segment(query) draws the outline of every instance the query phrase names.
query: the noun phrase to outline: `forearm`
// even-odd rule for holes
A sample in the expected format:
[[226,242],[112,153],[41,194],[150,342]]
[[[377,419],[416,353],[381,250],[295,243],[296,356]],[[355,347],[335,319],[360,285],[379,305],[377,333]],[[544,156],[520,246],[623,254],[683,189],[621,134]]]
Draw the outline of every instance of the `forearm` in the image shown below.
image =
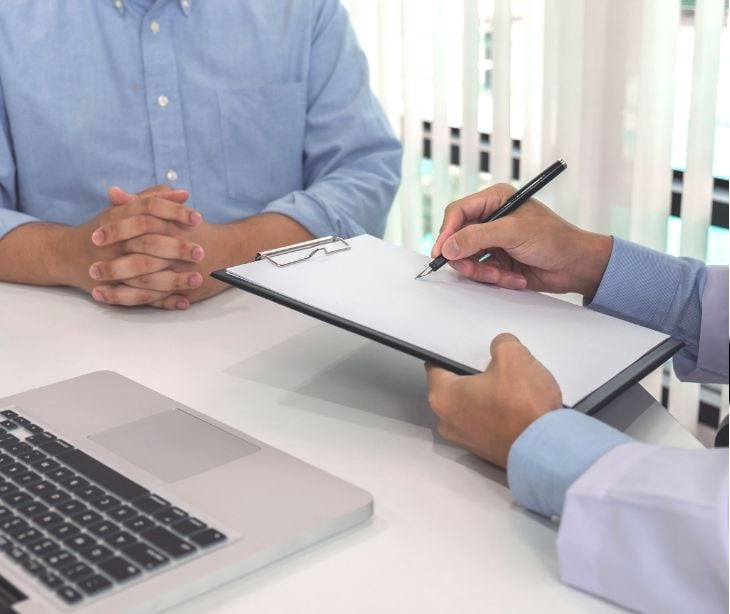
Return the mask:
[[91,279],[85,273],[82,266],[78,265],[80,258],[75,249],[76,242],[71,237],[77,233],[77,228],[62,225],[42,222],[20,225],[9,232],[0,239],[0,280],[12,282],[39,285],[68,285],[80,287],[90,286]]
[[315,237],[306,228],[292,218],[276,213],[264,213],[234,223],[218,226],[220,230],[220,249],[216,249],[211,258],[209,264],[213,264],[217,269],[253,260],[258,252],[294,243],[310,240]]

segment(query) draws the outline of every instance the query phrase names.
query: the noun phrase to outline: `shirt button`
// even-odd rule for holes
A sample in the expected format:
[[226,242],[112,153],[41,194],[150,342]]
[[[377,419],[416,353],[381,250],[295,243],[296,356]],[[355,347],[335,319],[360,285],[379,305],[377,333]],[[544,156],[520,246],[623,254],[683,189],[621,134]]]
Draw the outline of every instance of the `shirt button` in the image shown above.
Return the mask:
[[120,10],[122,9],[124,5],[122,0],[115,0],[114,5],[118,10]]
[[188,9],[190,5],[189,0],[181,0],[180,4],[182,9]]
[[158,33],[160,29],[160,25],[158,21],[154,20],[150,23],[150,29],[154,34]]
[[159,95],[157,99],[158,105],[163,108],[167,106],[169,104],[169,100],[167,96],[163,95]]
[[173,182],[177,180],[178,179],[178,175],[174,169],[169,169],[166,174],[166,177],[168,181]]

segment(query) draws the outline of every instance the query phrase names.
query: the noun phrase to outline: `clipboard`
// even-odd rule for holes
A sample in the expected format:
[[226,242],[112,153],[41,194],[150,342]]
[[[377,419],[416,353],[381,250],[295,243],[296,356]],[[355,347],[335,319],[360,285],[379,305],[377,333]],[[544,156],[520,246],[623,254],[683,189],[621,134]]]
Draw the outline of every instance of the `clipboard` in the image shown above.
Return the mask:
[[426,256],[365,234],[351,239],[331,236],[258,253],[253,262],[212,272],[213,278],[462,375],[482,372],[488,363],[490,340],[500,332],[513,332],[553,374],[560,385],[566,406],[592,414],[672,356],[684,344],[660,333],[553,297],[526,290],[507,290],[465,279],[454,270],[446,267],[426,278],[415,281],[414,277],[430,260]]

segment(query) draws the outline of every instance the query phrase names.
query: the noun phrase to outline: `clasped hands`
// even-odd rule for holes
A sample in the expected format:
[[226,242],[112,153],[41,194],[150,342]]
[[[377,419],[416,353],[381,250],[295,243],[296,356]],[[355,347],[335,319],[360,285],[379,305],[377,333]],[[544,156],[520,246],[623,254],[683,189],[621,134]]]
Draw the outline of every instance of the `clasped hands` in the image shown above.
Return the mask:
[[189,195],[187,191],[173,189],[166,186],[155,186],[137,194],[128,193],[115,186],[108,191],[110,206],[80,228],[91,243],[85,262],[89,262],[87,282],[81,285],[89,291],[95,300],[109,304],[130,306],[145,305],[167,309],[187,309],[191,303],[219,292],[223,287],[207,277],[207,273],[202,264],[206,257],[205,245],[212,239],[211,225],[206,223],[199,212],[185,205]]

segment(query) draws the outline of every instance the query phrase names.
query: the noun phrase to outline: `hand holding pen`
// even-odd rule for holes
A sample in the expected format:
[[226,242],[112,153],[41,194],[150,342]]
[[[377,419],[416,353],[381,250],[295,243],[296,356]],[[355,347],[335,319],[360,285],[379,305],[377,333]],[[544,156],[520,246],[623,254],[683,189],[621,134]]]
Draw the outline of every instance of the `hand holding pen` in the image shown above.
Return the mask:
[[[484,217],[479,219],[477,223],[481,224],[494,221],[511,213],[528,200],[540,189],[551,181],[568,166],[563,160],[558,160],[529,182],[509,197],[500,207]],[[415,278],[418,279],[426,276],[440,268],[450,260],[445,254],[440,254]],[[438,240],[434,250],[440,246]]]
[[[515,194],[514,188],[506,184],[496,184],[478,193],[463,198],[449,205],[446,210],[442,229],[432,252],[433,256],[443,253],[452,267],[467,278],[509,289],[525,289],[553,293],[575,292],[592,299],[603,276],[613,248],[613,240],[611,236],[585,231],[568,222],[534,197],[526,201],[517,212],[488,223],[477,223],[499,208]],[[482,263],[479,257],[487,250],[492,256]]]

